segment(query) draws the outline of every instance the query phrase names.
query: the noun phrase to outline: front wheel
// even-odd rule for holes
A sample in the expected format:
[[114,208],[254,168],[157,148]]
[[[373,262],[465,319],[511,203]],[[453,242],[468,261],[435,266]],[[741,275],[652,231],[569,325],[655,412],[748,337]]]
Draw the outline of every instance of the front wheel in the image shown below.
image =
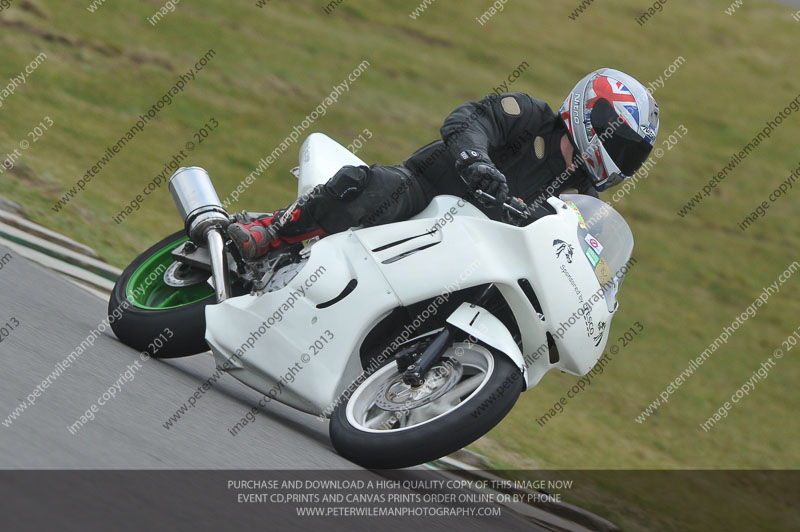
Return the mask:
[[343,456],[364,467],[375,469],[403,468],[434,460],[462,448],[487,433],[510,411],[522,391],[524,380],[519,368],[504,354],[481,344],[459,343],[453,345],[430,371],[424,384],[416,389],[404,383],[395,363],[390,363],[376,371],[357,387],[347,401],[339,404],[331,416],[330,435],[335,449]]
[[[211,275],[207,272],[193,270],[174,264],[171,252],[188,239],[184,231],[179,231],[165,238],[144,252],[126,268],[116,282],[110,297],[108,311],[112,329],[122,343],[157,358],[171,358],[196,354],[209,350],[205,340],[205,306],[216,303],[215,291],[205,280]],[[186,285],[179,287],[169,286],[164,279],[164,274],[170,267],[172,277],[180,277],[186,281]],[[234,293],[242,293],[241,287],[234,284]]]

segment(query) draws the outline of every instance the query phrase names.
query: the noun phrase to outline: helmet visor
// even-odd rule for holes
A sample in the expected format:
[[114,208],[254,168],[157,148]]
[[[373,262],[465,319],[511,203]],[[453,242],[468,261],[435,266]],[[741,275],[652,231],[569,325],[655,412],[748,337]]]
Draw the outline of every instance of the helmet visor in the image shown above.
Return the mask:
[[590,172],[596,190],[601,191],[614,186],[622,182],[627,176],[623,175],[604,147],[602,143],[597,135],[593,135],[589,145],[589,153],[593,154],[594,165],[590,164],[591,171]]
[[652,145],[629,126],[616,111],[611,103],[603,98],[599,98],[591,110],[590,120],[595,133],[599,138],[607,153],[624,176],[630,177],[638,170],[645,161],[652,149]]

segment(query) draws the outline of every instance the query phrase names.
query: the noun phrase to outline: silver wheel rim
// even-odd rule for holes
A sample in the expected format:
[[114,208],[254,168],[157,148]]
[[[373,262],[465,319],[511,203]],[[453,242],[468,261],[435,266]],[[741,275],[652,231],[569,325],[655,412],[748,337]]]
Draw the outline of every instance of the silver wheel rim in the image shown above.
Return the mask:
[[[406,393],[402,386],[398,386],[399,376],[395,362],[388,364],[371,375],[355,390],[346,406],[346,417],[351,426],[361,431],[375,433],[389,433],[405,431],[432,422],[454,411],[483,389],[494,371],[494,359],[490,351],[483,346],[467,343],[454,344],[442,357],[442,362],[430,371],[435,374],[428,389],[419,389]],[[400,409],[398,400],[409,405]]]

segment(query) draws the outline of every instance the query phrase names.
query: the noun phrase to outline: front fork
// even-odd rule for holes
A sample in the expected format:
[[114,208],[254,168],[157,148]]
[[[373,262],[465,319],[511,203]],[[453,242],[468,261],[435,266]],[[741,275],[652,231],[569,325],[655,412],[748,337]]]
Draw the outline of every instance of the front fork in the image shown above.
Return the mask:
[[187,235],[195,243],[199,245],[206,243],[209,251],[212,273],[212,278],[218,303],[228,299],[231,293],[231,286],[224,243],[224,233],[230,222],[230,217],[222,205],[206,171],[199,167],[180,167],[169,179],[169,190],[182,217]]
[[[449,324],[445,324],[444,328],[435,336],[421,355],[414,362],[407,366],[403,372],[403,382],[408,385],[414,387],[418,387],[424,384],[427,374],[441,359],[446,350],[452,345],[455,339],[456,328]],[[485,305],[494,294],[496,288],[493,284],[489,284],[478,297],[475,302],[476,305],[481,306]]]

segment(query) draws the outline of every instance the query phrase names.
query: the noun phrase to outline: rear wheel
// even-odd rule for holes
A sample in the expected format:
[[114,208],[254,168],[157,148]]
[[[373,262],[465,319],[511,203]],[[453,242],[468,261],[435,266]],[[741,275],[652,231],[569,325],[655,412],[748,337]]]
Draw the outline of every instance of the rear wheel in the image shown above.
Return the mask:
[[348,400],[338,405],[331,418],[330,434],[333,445],[340,454],[361,466],[378,469],[407,467],[434,460],[468,445],[489,431],[510,411],[522,390],[524,381],[520,371],[506,355],[487,346],[471,343],[457,343],[444,354],[441,362],[431,369],[423,386],[414,389],[404,383],[394,361],[377,370],[352,392]]
[[[188,239],[184,231],[179,231],[165,238],[144,252],[125,269],[117,281],[110,297],[108,311],[113,331],[124,344],[157,358],[169,358],[192,355],[209,350],[205,340],[205,306],[216,303],[214,288],[207,282],[210,273],[176,264],[170,253]],[[167,285],[163,274],[169,270],[172,278],[181,280],[185,285],[178,287]],[[243,292],[241,286],[234,285],[234,294]]]

